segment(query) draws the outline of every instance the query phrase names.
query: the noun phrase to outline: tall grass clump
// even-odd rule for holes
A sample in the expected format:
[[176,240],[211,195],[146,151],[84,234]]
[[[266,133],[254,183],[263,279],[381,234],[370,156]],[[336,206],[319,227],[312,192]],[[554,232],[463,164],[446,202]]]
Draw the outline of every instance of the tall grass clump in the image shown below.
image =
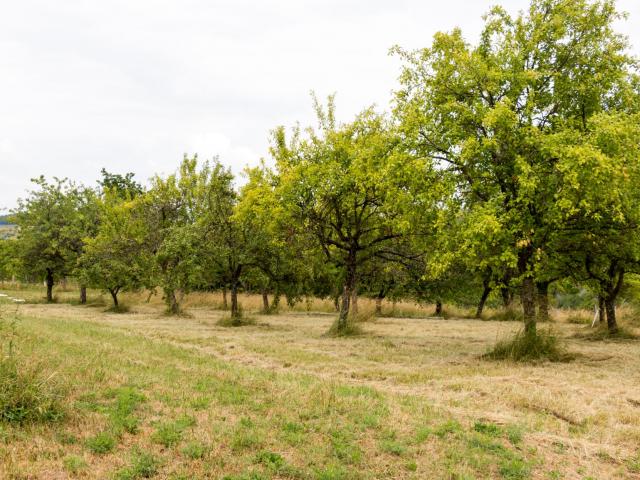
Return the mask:
[[17,329],[17,317],[8,319],[0,314],[0,422],[15,423],[19,424],[47,422],[60,420],[63,416],[63,409],[58,387],[54,382],[54,374],[46,375],[40,366],[31,359],[27,360],[20,356],[16,349]]
[[509,360],[519,362],[525,362],[541,360],[556,361],[567,361],[572,358],[556,336],[549,330],[540,330],[534,333],[527,333],[520,331],[512,338],[498,341],[490,351],[483,355],[483,358],[495,360]]
[[216,322],[218,326],[227,327],[240,327],[245,326],[256,325],[256,321],[253,317],[248,316],[240,309],[236,315],[230,314],[223,315],[220,319]]
[[337,320],[333,323],[329,329],[323,336],[336,338],[339,337],[346,337],[362,335],[364,333],[362,329],[355,321],[350,318],[345,325],[340,325],[339,321]]

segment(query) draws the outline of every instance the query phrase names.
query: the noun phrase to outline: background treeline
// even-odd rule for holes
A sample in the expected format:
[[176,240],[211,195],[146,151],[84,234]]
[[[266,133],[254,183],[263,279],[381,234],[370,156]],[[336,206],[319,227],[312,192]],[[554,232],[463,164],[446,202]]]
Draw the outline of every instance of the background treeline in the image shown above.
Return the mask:
[[617,328],[615,304],[629,276],[640,271],[640,81],[625,38],[615,32],[612,25],[621,17],[612,1],[533,0],[529,10],[513,18],[500,8],[490,10],[478,43],[467,43],[459,30],[436,34],[430,47],[414,51],[394,50],[404,63],[389,113],[367,108],[347,124],[335,121],[333,97],[323,104],[313,99],[319,124],[314,128],[275,129],[271,135],[270,162],[246,171],[246,183],[235,189],[233,175],[216,159],[206,162],[186,156],[174,175],[153,178],[147,188],[136,182],[132,174],[120,175],[104,171],[97,189],[62,180],[35,179],[36,187],[18,206],[12,217],[19,227],[16,239],[1,241],[0,276],[25,278],[47,282],[47,300],[53,300],[53,286],[63,278],[74,277],[81,287],[81,300],[86,302],[86,286],[108,290],[116,308],[121,291],[145,289],[162,293],[169,313],[179,314],[184,296],[193,290],[228,290],[231,318],[240,320],[239,290],[265,293],[265,310],[276,309],[281,297],[292,303],[303,296],[333,297],[339,314],[333,331],[347,332],[357,297],[414,299],[422,302],[476,304],[479,317],[486,302],[519,303],[527,334],[535,338],[537,321],[548,319],[550,290],[557,290],[559,299],[579,298],[596,303],[612,334]]

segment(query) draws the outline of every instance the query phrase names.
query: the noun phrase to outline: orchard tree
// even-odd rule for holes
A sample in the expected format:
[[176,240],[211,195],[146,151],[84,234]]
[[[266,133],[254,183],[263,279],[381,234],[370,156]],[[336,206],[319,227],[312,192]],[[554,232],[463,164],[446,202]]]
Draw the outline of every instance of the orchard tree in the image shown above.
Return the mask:
[[123,291],[136,290],[146,285],[152,266],[147,243],[147,223],[143,217],[144,211],[136,200],[122,200],[116,190],[106,190],[100,203],[100,223],[94,236],[86,239],[83,251],[78,263],[79,278],[82,285],[89,285],[107,291],[111,296],[114,308],[120,308],[118,294]]
[[42,176],[31,181],[38,187],[25,199],[19,199],[14,218],[18,226],[18,247],[17,252],[23,272],[29,277],[44,278],[47,289],[46,298],[48,302],[53,302],[53,289],[55,282],[74,272],[77,256],[76,246],[78,239],[78,231],[75,227],[78,191],[75,185],[67,180],[55,178],[51,184]]
[[[413,52],[398,51],[406,63],[401,78],[402,87],[397,94],[395,111],[402,123],[409,147],[419,155],[431,158],[440,170],[451,173],[456,181],[457,196],[471,217],[489,224],[489,235],[476,237],[475,241],[497,242],[501,250],[497,255],[507,268],[515,268],[520,286],[526,333],[536,335],[535,286],[541,253],[550,248],[553,233],[563,226],[563,216],[558,212],[566,207],[556,201],[556,193],[563,191],[567,177],[559,175],[559,162],[548,143],[565,130],[587,132],[593,116],[603,112],[616,112],[638,104],[635,88],[637,81],[629,72],[634,62],[626,53],[627,45],[624,37],[614,32],[613,25],[621,17],[611,0],[596,1],[532,0],[529,10],[513,18],[498,6],[488,13],[478,44],[473,46],[464,41],[461,30],[436,34],[431,47]],[[468,228],[458,232],[462,236],[472,235],[477,226],[467,223]],[[574,169],[585,170],[585,165],[573,164]]]
[[364,265],[375,258],[391,261],[403,255],[402,251],[394,249],[394,242],[403,236],[415,233],[411,230],[422,224],[417,217],[431,213],[440,188],[434,181],[435,174],[430,165],[418,158],[410,157],[398,148],[399,140],[388,120],[370,110],[363,111],[352,123],[339,126],[335,123],[333,101],[331,97],[326,112],[315,103],[321,129],[317,132],[309,128],[307,138],[302,138],[299,131],[295,131],[291,140],[287,142],[283,127],[275,131],[272,153],[277,163],[278,177],[277,196],[290,225],[295,228],[298,235],[307,236],[324,252],[326,259],[339,269],[342,288],[339,318],[333,328],[339,334],[347,329],[351,302],[356,286],[359,272]]
[[137,200],[144,211],[143,215],[147,223],[146,232],[146,245],[153,257],[153,267],[150,272],[150,286],[158,286],[162,288],[167,311],[172,314],[179,314],[181,310],[181,303],[184,297],[197,283],[201,273],[201,257],[199,249],[200,240],[196,226],[196,217],[200,207],[198,203],[198,190],[203,176],[207,172],[197,170],[197,157],[189,158],[185,156],[177,172],[165,178],[157,176],[152,179],[151,188]]
[[614,335],[618,329],[615,307],[616,299],[623,285],[625,274],[640,272],[640,152],[640,114],[621,113],[614,114],[602,113],[589,118],[586,130],[578,129],[564,131],[549,142],[550,153],[558,159],[558,173],[561,177],[564,188],[556,194],[564,227],[554,237],[557,250],[567,253],[559,258],[578,280],[586,280],[593,284],[606,313],[608,329]]
[[240,194],[234,189],[232,172],[216,161],[203,164],[198,191],[198,216],[197,227],[202,244],[203,276],[207,283],[222,285],[230,291],[231,300],[230,311],[232,323],[240,325],[242,321],[238,296],[243,276],[248,274],[254,281],[258,276],[265,282],[276,277],[271,268],[275,262],[274,256],[278,254],[269,240],[268,227],[260,214],[262,210],[259,205],[255,181],[250,181]]

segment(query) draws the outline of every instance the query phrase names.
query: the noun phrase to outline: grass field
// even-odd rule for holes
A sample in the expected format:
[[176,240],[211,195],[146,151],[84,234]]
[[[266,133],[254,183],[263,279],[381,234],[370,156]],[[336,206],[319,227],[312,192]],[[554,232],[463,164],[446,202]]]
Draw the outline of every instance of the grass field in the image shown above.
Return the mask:
[[[58,304],[35,303],[44,293],[33,288],[10,290],[0,288],[0,292],[28,300],[18,307],[5,299],[1,308],[5,324],[17,315],[16,355],[27,360],[62,397],[64,417],[51,423],[19,425],[0,422],[0,479],[116,478],[221,479],[470,479],[474,478],[535,479],[640,478],[640,341],[591,341],[579,336],[588,330],[588,312],[579,315],[555,312],[561,320],[550,325],[576,357],[568,363],[517,364],[484,360],[479,357],[498,340],[517,331],[519,323],[460,319],[384,318],[363,324],[365,334],[351,338],[332,339],[322,336],[334,319],[329,303],[317,301],[273,315],[254,315],[257,325],[228,329],[215,325],[224,312],[215,309],[221,298],[203,294],[190,296],[187,317],[165,317],[160,299],[136,295],[123,296],[131,311],[121,314],[105,313],[106,297],[84,307],[61,302],[75,297],[75,292],[58,292]],[[396,313],[415,318],[430,309],[397,304]],[[245,298],[245,310],[259,307],[259,298]]]

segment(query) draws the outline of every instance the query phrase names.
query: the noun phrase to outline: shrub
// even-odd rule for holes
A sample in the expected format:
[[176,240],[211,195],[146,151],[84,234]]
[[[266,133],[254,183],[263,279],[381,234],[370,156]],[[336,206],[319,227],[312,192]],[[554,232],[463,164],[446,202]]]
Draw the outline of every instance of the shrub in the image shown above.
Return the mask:
[[572,358],[561,345],[557,337],[549,330],[541,330],[536,333],[531,334],[520,331],[511,339],[502,340],[497,343],[492,350],[483,355],[483,358],[495,360],[530,361],[538,360],[561,361],[567,361]]

